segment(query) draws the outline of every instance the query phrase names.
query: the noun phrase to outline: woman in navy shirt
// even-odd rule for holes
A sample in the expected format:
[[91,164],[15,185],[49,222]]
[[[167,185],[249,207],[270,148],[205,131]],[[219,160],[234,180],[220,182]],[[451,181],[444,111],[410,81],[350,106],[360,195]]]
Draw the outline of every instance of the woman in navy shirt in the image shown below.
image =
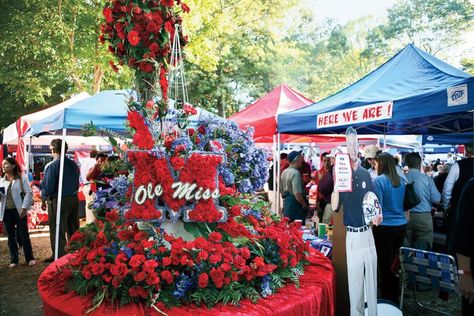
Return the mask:
[[380,225],[373,228],[374,239],[377,252],[378,264],[381,274],[381,280],[380,284],[381,292],[381,298],[390,300],[398,305],[400,292],[399,289],[399,280],[391,270],[391,267],[397,255],[405,237],[407,221],[403,208],[403,203],[405,191],[405,186],[402,181],[396,170],[394,157],[387,153],[380,153],[376,159],[378,176],[374,179],[373,186],[375,195],[376,194],[382,208],[383,220]]

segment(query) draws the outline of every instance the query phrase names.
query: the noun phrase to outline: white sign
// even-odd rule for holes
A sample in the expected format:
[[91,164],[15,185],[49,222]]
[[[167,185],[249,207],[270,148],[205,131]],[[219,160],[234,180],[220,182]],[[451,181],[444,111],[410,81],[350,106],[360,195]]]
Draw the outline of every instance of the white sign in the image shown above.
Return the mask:
[[448,102],[448,106],[454,106],[463,105],[468,103],[468,95],[467,84],[457,86],[448,88],[447,91]]
[[334,171],[335,173],[334,186],[337,192],[352,192],[352,171],[349,154],[337,154],[335,158],[335,162]]
[[316,128],[323,128],[368,122],[392,118],[393,105],[393,101],[389,101],[387,102],[377,103],[375,104],[336,111],[319,114],[317,117]]

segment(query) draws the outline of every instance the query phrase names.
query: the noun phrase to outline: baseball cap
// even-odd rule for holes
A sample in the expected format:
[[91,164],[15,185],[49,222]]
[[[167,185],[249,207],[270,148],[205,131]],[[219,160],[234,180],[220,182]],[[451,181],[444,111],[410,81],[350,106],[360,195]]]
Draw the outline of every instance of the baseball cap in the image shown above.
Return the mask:
[[300,154],[301,156],[302,150],[298,151],[293,151],[289,153],[287,159],[290,163],[294,161]]
[[367,145],[364,149],[364,157],[367,158],[376,158],[377,152],[379,152],[379,150],[378,146],[374,145]]

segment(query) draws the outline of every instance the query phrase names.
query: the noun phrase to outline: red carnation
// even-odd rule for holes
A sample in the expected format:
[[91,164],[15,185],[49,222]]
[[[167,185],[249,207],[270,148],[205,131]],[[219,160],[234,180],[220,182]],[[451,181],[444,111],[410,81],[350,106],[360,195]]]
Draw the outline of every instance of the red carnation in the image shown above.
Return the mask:
[[188,13],[190,12],[190,8],[184,3],[181,3],[181,7],[183,11],[183,12]]
[[216,288],[220,288],[223,286],[224,272],[219,268],[212,268],[210,272],[210,277],[211,275],[212,280],[216,286]]
[[112,11],[111,8],[107,7],[103,9],[103,14],[107,23],[112,23],[113,21]]
[[146,30],[151,33],[157,34],[160,30],[160,26],[155,23],[151,22],[153,23],[148,24]]
[[207,238],[211,241],[218,243],[222,240],[222,235],[218,232],[211,232],[213,233],[209,234],[209,238]]
[[155,54],[159,52],[160,47],[159,46],[156,42],[153,42],[149,47],[150,52]]
[[204,125],[202,125],[198,128],[198,132],[203,135],[206,133],[206,129]]
[[153,101],[152,99],[148,101],[145,106],[147,107],[145,108],[153,108],[154,104],[155,104],[154,99]]
[[154,68],[152,64],[147,62],[139,62],[139,66],[140,70],[142,70],[144,72],[149,73],[153,72],[153,70]]
[[171,263],[171,258],[169,257],[164,257],[162,261],[162,265],[165,267],[170,265]]
[[174,0],[161,0],[161,4],[166,7],[172,7],[174,4]]
[[183,110],[186,115],[196,115],[197,113],[197,111],[192,105],[186,104],[183,106]]
[[128,40],[132,46],[136,46],[138,45],[140,41],[140,37],[138,32],[134,30],[133,30],[129,32],[128,37],[127,35]]
[[171,22],[169,21],[168,20],[165,24],[165,29],[168,33],[172,33],[174,30],[174,28]]
[[174,279],[173,276],[169,270],[165,270],[161,272],[161,278],[168,284],[172,284]]
[[198,284],[200,288],[204,288],[207,287],[209,278],[207,274],[208,273],[201,273],[199,276],[198,280]]
[[106,220],[109,222],[115,222],[120,218],[118,212],[116,210],[112,210],[112,211],[106,213]]

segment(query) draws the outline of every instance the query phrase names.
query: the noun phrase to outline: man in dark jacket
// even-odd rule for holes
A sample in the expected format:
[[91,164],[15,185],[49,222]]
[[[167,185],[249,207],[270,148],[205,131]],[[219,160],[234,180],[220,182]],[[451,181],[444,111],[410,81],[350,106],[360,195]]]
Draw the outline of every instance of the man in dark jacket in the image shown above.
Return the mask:
[[[62,189],[61,197],[62,197],[60,213],[59,232],[58,257],[65,255],[66,235],[69,239],[75,231],[79,228],[79,220],[78,215],[79,203],[77,195],[79,187],[79,179],[80,173],[79,168],[75,162],[65,156],[64,161],[63,180],[61,185]],[[49,164],[45,170],[43,179],[41,183],[42,193],[42,198],[48,202],[48,211],[49,219],[51,248],[53,252],[53,256],[44,260],[49,263],[54,260],[55,246],[56,226],[58,203],[59,181],[61,150],[62,143],[61,139],[53,139],[50,145],[50,149],[54,160]],[[65,143],[65,154],[69,148]]]

